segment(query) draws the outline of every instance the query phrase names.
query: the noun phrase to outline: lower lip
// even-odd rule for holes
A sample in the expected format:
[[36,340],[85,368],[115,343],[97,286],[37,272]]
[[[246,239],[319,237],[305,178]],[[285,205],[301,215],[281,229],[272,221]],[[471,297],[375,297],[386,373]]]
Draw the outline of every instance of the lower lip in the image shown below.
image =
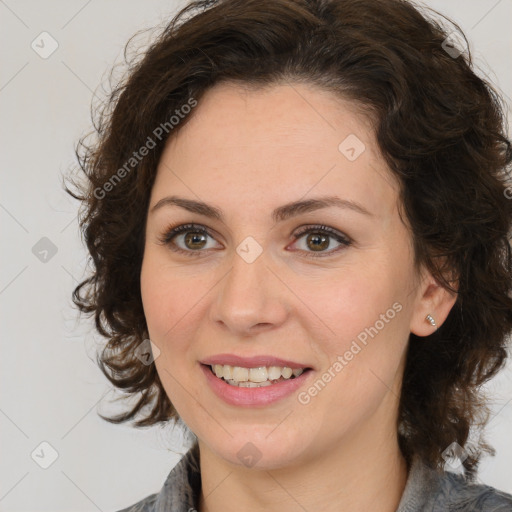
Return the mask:
[[311,370],[304,371],[300,376],[271,385],[254,388],[249,388],[234,386],[215,376],[212,372],[210,367],[201,363],[201,369],[205,376],[207,381],[214,393],[228,404],[244,407],[259,406],[265,406],[278,401],[293,394],[298,388],[302,386],[312,373]]

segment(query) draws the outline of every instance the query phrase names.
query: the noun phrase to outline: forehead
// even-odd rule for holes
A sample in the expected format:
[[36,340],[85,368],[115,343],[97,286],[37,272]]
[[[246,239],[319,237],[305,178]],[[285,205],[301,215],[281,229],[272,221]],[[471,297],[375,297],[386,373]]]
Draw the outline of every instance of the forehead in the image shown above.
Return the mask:
[[161,159],[154,188],[156,192],[182,192],[220,203],[232,203],[236,197],[276,205],[302,198],[307,194],[311,196],[329,193],[373,205],[389,212],[395,207],[398,187],[378,150],[369,120],[357,112],[355,106],[329,92],[310,85],[298,84],[275,85],[258,89],[237,84],[225,83],[209,89],[194,109],[186,123],[169,139]]

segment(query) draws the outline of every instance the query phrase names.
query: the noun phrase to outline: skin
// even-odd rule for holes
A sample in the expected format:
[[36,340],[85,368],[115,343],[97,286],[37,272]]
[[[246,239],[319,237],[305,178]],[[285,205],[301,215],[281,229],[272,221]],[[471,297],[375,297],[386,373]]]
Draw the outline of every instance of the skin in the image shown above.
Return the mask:
[[[399,396],[409,332],[425,337],[435,329],[424,318],[431,313],[440,327],[455,301],[425,270],[414,267],[411,234],[399,215],[398,185],[378,151],[370,123],[352,104],[314,86],[294,83],[256,89],[225,83],[209,89],[184,125],[169,140],[160,161],[150,201],[140,287],[150,338],[161,352],[154,362],[166,393],[182,418],[199,439],[202,480],[200,511],[254,511],[337,510],[392,512],[398,506],[407,478],[407,465],[398,448],[396,426]],[[245,356],[265,354],[296,361],[314,369],[300,391],[306,390],[331,367],[364,329],[370,327],[397,302],[403,307],[307,405],[299,402],[296,393],[268,406],[242,408],[224,403],[208,386],[198,362],[213,354],[230,353]],[[361,204],[370,214],[332,206],[274,222],[269,215],[272,210],[290,202],[332,195]],[[159,241],[171,223],[204,225],[212,234],[205,248],[192,250],[181,234],[172,240],[177,246],[197,256],[178,253]],[[306,234],[297,240],[292,236],[300,226],[326,225],[351,238],[351,246],[340,246],[332,236],[322,258]],[[171,204],[151,211],[162,198],[172,195],[207,203],[224,212],[222,222]],[[236,247],[249,235],[262,247],[261,255],[250,264],[237,254]],[[337,147],[351,133],[364,143],[366,149],[352,162]],[[236,454],[250,441],[261,455],[255,467],[245,467]]]

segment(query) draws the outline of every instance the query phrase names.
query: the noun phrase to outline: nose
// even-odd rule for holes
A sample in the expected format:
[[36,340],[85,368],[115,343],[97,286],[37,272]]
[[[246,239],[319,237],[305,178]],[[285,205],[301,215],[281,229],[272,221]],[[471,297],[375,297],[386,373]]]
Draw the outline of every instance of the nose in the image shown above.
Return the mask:
[[216,288],[216,295],[211,307],[211,320],[237,337],[250,336],[263,331],[275,329],[285,322],[290,309],[286,295],[287,289],[276,276],[277,271],[263,252],[256,260],[250,263],[244,260],[237,252],[233,254],[232,267]]

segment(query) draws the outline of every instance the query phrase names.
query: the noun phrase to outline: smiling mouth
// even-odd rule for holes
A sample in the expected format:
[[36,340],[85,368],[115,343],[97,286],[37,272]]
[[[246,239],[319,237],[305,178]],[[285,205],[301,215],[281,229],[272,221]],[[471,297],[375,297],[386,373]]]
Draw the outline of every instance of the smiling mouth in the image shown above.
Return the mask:
[[288,367],[272,366],[267,367],[263,366],[249,368],[237,366],[216,364],[208,366],[214,375],[231,386],[240,387],[252,388],[269,386],[297,378],[304,373],[310,371],[312,368],[299,368],[293,369]]

